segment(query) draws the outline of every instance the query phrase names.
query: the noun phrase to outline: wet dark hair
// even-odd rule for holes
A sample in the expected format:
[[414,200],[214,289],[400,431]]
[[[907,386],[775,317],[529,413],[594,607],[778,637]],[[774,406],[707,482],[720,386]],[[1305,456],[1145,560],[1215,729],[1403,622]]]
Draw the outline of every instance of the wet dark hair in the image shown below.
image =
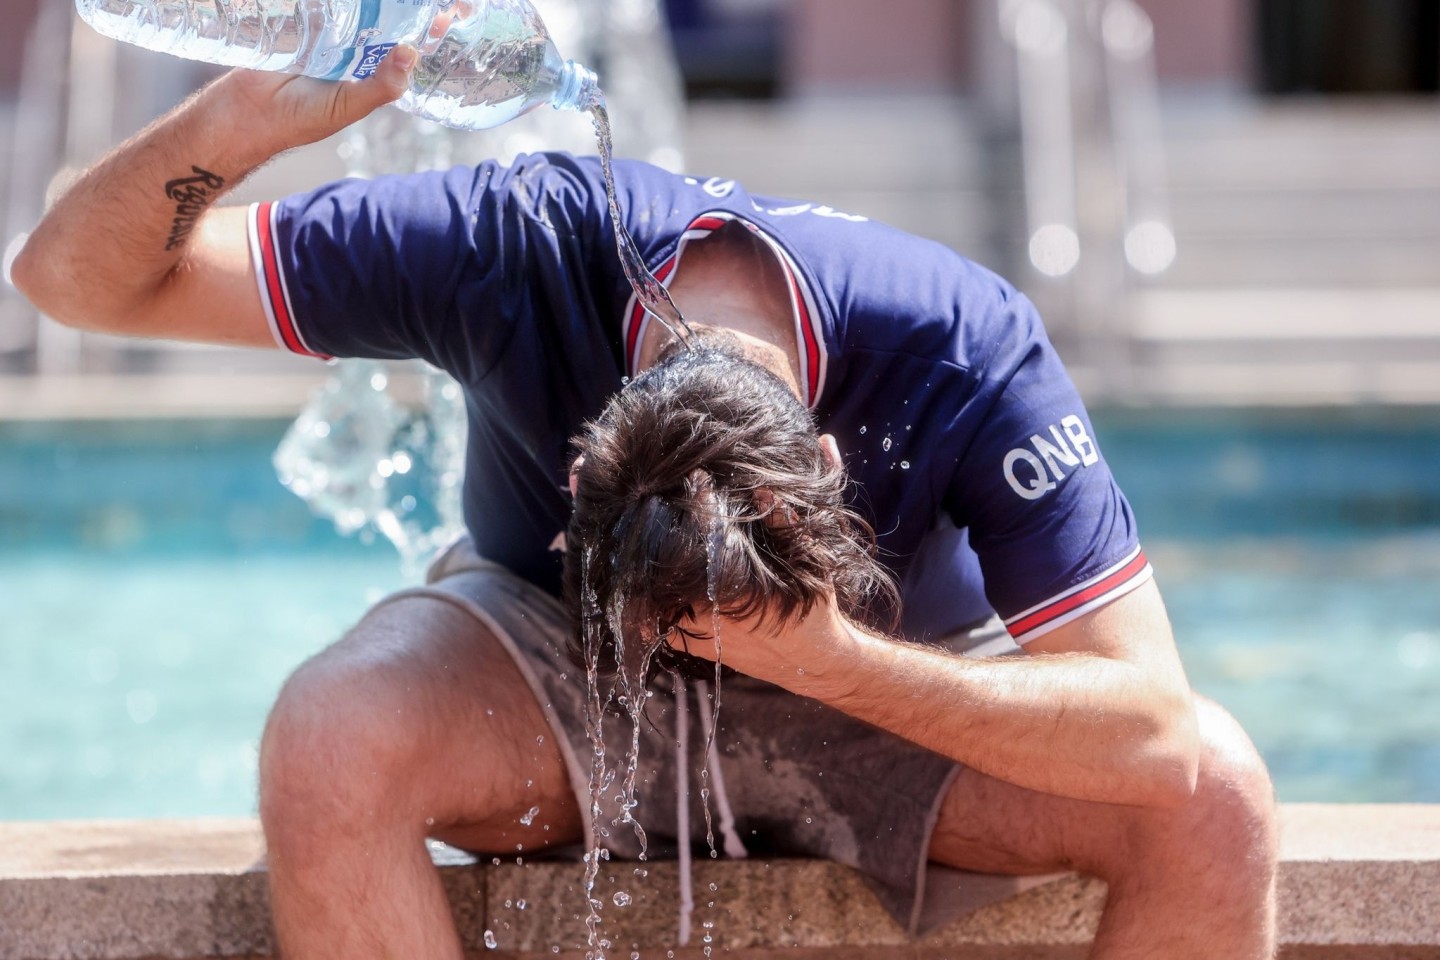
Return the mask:
[[580,463],[574,512],[567,535],[564,599],[577,627],[572,652],[580,663],[587,645],[599,650],[605,671],[619,668],[623,685],[644,681],[652,652],[659,664],[693,660],[673,653],[662,640],[713,598],[721,614],[742,617],[759,614],[771,625],[806,614],[832,589],[845,616],[875,629],[893,629],[899,614],[899,595],[892,578],[876,560],[873,530],[845,504],[846,475],[824,455],[813,419],[786,384],[767,368],[741,355],[738,338],[712,329],[663,359],[620,391],[574,441]]

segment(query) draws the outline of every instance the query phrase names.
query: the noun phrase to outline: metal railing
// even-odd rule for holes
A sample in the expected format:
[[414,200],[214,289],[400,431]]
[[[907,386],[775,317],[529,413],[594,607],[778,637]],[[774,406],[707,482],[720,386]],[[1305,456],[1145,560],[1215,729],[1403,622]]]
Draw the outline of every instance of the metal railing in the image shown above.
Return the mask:
[[1054,329],[1073,364],[1093,371],[1096,391],[1125,392],[1133,374],[1127,358],[1130,342],[1126,303],[1135,275],[1159,275],[1173,263],[1177,250],[1169,216],[1151,21],[1133,0],[998,0],[1000,30],[1015,52],[1015,69],[1024,190],[1024,214],[1029,266],[1045,279]]

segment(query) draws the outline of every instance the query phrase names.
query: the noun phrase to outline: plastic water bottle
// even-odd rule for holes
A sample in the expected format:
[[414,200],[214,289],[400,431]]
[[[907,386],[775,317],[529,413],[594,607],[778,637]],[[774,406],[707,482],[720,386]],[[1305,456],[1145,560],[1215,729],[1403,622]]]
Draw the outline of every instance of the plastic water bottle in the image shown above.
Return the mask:
[[371,75],[396,43],[409,42],[421,52],[410,86],[397,105],[412,113],[462,130],[494,127],[548,101],[556,108],[586,110],[600,98],[594,73],[560,56],[539,16],[526,0],[76,0],[81,17],[103,35],[164,53],[229,66],[298,74],[330,80],[362,79]]

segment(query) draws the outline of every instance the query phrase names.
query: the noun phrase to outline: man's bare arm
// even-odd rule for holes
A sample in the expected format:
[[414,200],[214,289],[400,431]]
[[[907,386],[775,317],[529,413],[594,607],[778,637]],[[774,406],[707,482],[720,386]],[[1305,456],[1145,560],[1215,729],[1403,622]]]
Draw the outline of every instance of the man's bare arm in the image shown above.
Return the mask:
[[[1151,583],[1028,644],[1025,656],[970,660],[930,648],[874,636],[845,621],[832,606],[815,608],[809,618],[774,629],[722,620],[721,641],[726,665],[822,702],[995,777],[1035,790],[1087,800],[1166,807],[1185,801],[1193,790],[1198,762],[1198,737],[1191,693],[1173,643],[1158,589]],[[691,645],[696,654],[714,653]]]
[[109,333],[252,346],[273,346],[250,265],[243,209],[214,208],[217,201],[248,173],[282,151],[329,136],[403,93],[414,50],[398,46],[372,78],[360,83],[330,83],[298,77],[238,70],[225,75],[97,163],[55,203],[33,232],[11,269],[15,285],[49,316],[68,325]]

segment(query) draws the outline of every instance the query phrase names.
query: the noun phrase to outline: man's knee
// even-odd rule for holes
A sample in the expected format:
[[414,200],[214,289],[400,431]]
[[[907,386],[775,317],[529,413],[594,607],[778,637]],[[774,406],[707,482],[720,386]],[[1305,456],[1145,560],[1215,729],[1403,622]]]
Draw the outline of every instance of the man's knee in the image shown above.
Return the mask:
[[260,752],[260,812],[267,834],[279,836],[292,831],[306,836],[363,830],[368,820],[378,827],[387,819],[404,818],[414,804],[412,771],[426,748],[428,720],[415,684],[408,682],[406,668],[389,657],[362,653],[344,643],[325,651],[303,664],[285,683],[267,721]]
[[1265,764],[1238,723],[1217,704],[1201,698],[1197,704],[1201,745],[1200,763],[1195,792],[1189,801],[1173,811],[1141,817],[1139,833],[1144,854],[1163,860],[1167,865],[1198,875],[1225,876],[1233,885],[1246,875],[1256,884],[1266,884],[1273,875],[1278,846],[1274,792]]
[[1197,817],[1207,836],[1220,846],[1248,850],[1252,856],[1274,860],[1277,844],[1276,809],[1274,790],[1267,768],[1249,738],[1231,716],[1213,702],[1201,699],[1198,703],[1202,748],[1201,767],[1194,800],[1198,804]]

